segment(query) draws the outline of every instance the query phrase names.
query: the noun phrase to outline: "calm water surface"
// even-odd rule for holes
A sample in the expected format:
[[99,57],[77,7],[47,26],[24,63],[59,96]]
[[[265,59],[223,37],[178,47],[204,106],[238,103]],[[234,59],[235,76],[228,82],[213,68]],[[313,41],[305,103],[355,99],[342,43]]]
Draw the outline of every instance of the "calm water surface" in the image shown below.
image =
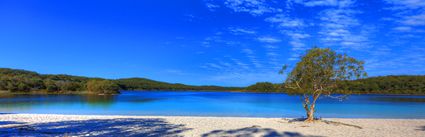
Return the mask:
[[[227,92],[202,92],[180,91],[143,91],[139,92],[129,91],[123,91],[122,94],[113,96],[88,95],[18,95],[0,96],[0,113],[31,113],[54,114],[85,114],[108,115],[161,115],[184,116],[223,116],[258,117],[303,117],[305,113],[302,107],[300,97],[274,93],[249,93]],[[352,118],[425,118],[425,96],[403,96],[381,95],[351,95],[347,99],[342,101],[329,98],[319,98],[317,106],[317,117]]]

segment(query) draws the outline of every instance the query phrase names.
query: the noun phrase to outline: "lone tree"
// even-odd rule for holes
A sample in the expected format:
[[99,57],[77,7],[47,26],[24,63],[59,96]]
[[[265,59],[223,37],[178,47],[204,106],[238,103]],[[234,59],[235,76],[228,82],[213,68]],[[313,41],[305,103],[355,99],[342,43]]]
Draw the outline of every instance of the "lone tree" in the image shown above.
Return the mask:
[[[363,66],[364,62],[355,59],[344,54],[338,54],[334,51],[329,48],[313,48],[309,50],[308,49],[305,55],[301,57],[301,61],[297,63],[294,69],[289,73],[284,85],[286,90],[289,92],[301,95],[303,102],[303,106],[307,113],[307,117],[306,122],[310,122],[314,121],[315,104],[318,98],[323,94],[330,95],[335,92],[338,88],[338,83],[347,80],[352,80],[361,78],[367,76]],[[279,73],[283,73],[287,67],[286,64]]]

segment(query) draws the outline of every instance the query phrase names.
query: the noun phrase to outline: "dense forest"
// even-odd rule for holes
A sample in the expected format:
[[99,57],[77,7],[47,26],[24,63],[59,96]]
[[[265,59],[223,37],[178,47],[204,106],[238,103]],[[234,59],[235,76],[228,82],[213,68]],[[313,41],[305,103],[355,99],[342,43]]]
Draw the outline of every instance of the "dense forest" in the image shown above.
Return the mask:
[[241,90],[244,88],[232,87],[206,86],[192,86],[181,84],[174,84],[162,82],[141,78],[118,79],[116,80],[96,78],[92,78],[76,76],[64,75],[45,75],[30,71],[13,69],[5,68],[0,68],[0,91],[21,92],[27,92],[36,91],[54,93],[74,93],[78,92],[99,93],[103,93],[107,94],[114,93],[118,93],[119,90]]
[[357,80],[351,81],[347,81],[340,84],[340,89],[345,92],[357,94],[416,94],[425,95],[425,76],[409,76],[390,76],[372,77],[364,79]]
[[[345,81],[338,84],[338,88],[336,93],[361,94],[400,94],[421,95],[425,95],[425,76],[381,76],[379,77],[373,77],[362,79],[350,81]],[[247,88],[248,91],[263,92],[285,92],[283,84],[274,84],[266,82],[260,82],[255,84],[248,87]]]
[[242,90],[245,88],[235,87],[230,87],[210,86],[194,86],[176,83],[175,84],[157,81],[152,80],[143,78],[129,78],[125,79],[118,79],[114,81],[119,85],[121,89],[128,90],[210,90],[214,91],[223,90],[231,90],[233,91]]
[[283,84],[275,84],[268,82],[259,82],[255,84],[247,87],[246,90],[246,91],[259,92],[281,92],[285,91],[283,89]]
[[[285,92],[283,84],[275,84],[267,82],[260,82],[245,88],[237,87],[204,86],[194,86],[175,83],[177,84],[163,82],[142,78],[136,78],[118,79],[114,80],[108,79],[94,78],[66,75],[45,75],[30,71],[4,68],[0,68],[0,91],[21,92],[39,91],[53,93],[74,93],[78,92],[99,93],[106,93],[104,94],[116,93],[120,90],[199,90],[222,91],[275,92]],[[361,94],[410,94],[425,95],[425,76],[383,76],[381,77],[373,77],[351,81],[346,81],[339,84],[340,93]]]

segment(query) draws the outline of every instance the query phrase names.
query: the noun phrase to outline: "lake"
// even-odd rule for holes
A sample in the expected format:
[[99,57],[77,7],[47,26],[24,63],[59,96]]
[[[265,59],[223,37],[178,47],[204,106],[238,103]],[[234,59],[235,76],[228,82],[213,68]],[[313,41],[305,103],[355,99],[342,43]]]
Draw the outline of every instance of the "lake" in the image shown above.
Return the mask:
[[[278,93],[252,93],[230,92],[211,92],[189,91],[122,91],[122,94],[113,96],[91,95],[14,95],[0,96],[0,113],[20,113],[43,114],[68,114],[119,115],[149,115],[172,116],[220,116],[253,117],[287,117],[294,118],[306,116],[299,97]],[[374,95],[352,95],[344,100],[340,100],[324,97],[319,99],[316,107],[317,111],[316,116],[330,118],[425,118],[425,96]]]

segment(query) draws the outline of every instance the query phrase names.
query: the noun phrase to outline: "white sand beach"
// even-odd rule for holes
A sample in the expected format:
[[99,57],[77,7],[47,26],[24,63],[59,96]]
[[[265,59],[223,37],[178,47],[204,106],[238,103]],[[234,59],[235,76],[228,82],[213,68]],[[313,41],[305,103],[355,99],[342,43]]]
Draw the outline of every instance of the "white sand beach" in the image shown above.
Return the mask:
[[106,116],[84,115],[64,115],[42,114],[0,114],[0,136],[99,136],[164,136],[213,137],[229,136],[254,137],[258,136],[273,137],[302,137],[307,136],[354,137],[425,137],[425,119],[324,119],[324,122],[308,123],[300,122],[292,119],[274,118],[251,118],[229,117],[191,117],[169,116]]

